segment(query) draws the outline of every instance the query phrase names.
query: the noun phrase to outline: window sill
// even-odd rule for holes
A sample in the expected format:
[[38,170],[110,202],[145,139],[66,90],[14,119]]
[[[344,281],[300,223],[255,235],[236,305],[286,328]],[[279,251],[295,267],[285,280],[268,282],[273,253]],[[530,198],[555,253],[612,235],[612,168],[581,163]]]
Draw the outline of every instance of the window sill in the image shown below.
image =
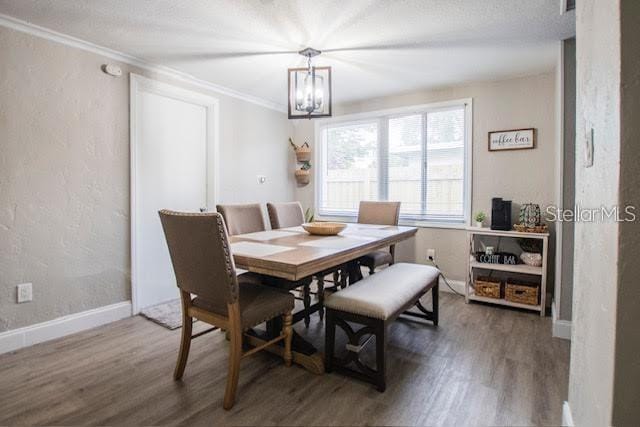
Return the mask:
[[[462,223],[448,223],[428,221],[406,220],[401,219],[398,225],[405,226],[411,226],[421,228],[447,229],[458,230],[466,230],[469,225],[466,222]],[[357,217],[353,216],[338,216],[316,215],[314,219],[322,221],[332,221],[350,223],[357,223]]]

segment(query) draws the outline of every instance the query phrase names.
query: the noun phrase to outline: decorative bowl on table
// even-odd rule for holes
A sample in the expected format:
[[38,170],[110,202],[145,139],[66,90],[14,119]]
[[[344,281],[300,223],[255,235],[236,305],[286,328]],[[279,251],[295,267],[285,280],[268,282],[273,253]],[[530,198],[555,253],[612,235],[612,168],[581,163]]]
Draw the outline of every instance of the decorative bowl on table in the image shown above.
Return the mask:
[[309,234],[316,235],[336,235],[346,228],[347,225],[343,223],[333,222],[311,222],[302,224],[302,226]]

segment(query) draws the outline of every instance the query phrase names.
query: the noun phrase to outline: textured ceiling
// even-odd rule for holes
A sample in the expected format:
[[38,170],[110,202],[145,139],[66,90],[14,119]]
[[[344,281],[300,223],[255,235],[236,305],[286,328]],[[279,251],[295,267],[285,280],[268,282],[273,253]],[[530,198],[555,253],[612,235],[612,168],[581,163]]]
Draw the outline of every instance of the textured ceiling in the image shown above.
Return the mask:
[[560,0],[416,0],[412,1],[304,0],[47,0],[0,0],[0,13],[4,14],[187,73],[207,81],[280,104],[286,105],[286,68],[303,64],[304,58],[290,52],[309,46],[326,51],[315,60],[315,64],[333,66],[334,102],[345,102],[471,81],[500,79],[549,71],[555,66],[556,41],[575,35],[574,13],[560,15]]

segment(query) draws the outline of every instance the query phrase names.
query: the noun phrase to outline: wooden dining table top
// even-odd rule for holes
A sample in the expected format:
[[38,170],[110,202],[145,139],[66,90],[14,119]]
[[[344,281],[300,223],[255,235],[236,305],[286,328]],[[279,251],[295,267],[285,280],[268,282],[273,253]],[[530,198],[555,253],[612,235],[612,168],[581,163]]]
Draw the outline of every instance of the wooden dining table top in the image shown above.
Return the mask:
[[300,280],[320,272],[356,259],[372,251],[384,248],[414,236],[417,231],[417,227],[364,224],[347,224],[346,228],[336,236],[326,236],[310,235],[301,226],[231,236],[229,240],[236,267],[253,272],[294,281]]

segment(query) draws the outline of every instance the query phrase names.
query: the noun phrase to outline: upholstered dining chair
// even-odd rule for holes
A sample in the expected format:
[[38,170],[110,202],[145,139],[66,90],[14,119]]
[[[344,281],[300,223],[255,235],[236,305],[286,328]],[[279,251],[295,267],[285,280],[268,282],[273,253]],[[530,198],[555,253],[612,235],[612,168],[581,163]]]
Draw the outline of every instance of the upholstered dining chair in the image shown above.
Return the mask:
[[[192,335],[192,322],[194,318],[215,326],[211,330],[222,328],[228,332],[230,339],[230,348],[226,389],[223,404],[224,409],[229,409],[234,405],[241,359],[278,342],[284,341],[283,357],[286,365],[291,366],[292,313],[294,301],[293,295],[261,285],[246,283],[239,285],[223,219],[219,213],[185,213],[163,210],[159,213],[182,302],[182,316],[183,324],[180,350],[173,378],[177,381],[183,377],[192,339],[209,331]],[[242,347],[244,332],[250,328],[278,316],[283,316],[283,333],[267,343],[244,352]]]
[[[373,224],[394,226],[398,226],[401,202],[385,202],[361,201],[359,206],[358,219],[358,223],[365,224]],[[374,251],[359,258],[359,263],[369,268],[369,273],[374,274],[377,267],[385,265],[392,265],[395,260],[395,245],[390,245],[389,251],[383,250]]]
[[266,230],[261,204],[231,204],[217,205],[216,210],[223,216],[227,229],[229,236],[262,231]]
[[267,203],[267,210],[272,229],[276,229],[300,226],[305,220],[302,206],[300,202],[285,202],[283,203]]
[[[267,210],[272,229],[276,229],[300,226],[305,222],[304,214],[302,206],[300,202],[286,202],[282,203],[267,203]],[[341,266],[318,273],[315,277],[317,286],[317,296],[321,305],[324,305],[325,289],[324,285],[325,281],[325,276],[332,274],[334,286],[337,286],[341,279],[346,280],[345,266]],[[303,287],[302,297],[305,308],[310,306],[311,292],[308,285]],[[319,309],[319,316],[322,321],[324,317],[324,308]],[[310,317],[307,315],[304,320],[307,327],[310,325]]]

